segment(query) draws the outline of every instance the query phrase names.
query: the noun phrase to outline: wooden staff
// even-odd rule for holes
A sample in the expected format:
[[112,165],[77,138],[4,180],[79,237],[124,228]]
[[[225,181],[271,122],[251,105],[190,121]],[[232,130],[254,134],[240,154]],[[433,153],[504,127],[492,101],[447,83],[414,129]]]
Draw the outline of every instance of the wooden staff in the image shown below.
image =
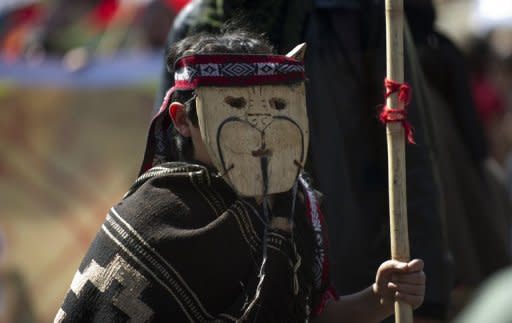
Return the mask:
[[[391,255],[393,259],[405,262],[410,261],[407,214],[406,193],[405,135],[403,125],[399,122],[387,122],[386,128],[388,155],[388,168],[390,224]],[[403,0],[386,0],[385,5],[386,14],[387,72],[387,78],[401,84],[404,80],[404,66],[403,23],[404,19]],[[404,302],[395,301],[395,323],[413,323],[412,307]],[[398,93],[393,93],[386,100],[387,107],[391,109],[404,109],[404,102],[398,101]]]

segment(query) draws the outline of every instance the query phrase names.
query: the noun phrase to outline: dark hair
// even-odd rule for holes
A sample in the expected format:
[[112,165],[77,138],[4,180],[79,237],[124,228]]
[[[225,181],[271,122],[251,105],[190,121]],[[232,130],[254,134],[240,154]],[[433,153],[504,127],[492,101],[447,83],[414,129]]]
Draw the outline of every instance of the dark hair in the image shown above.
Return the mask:
[[[172,75],[174,72],[174,65],[177,59],[187,55],[198,54],[231,54],[235,53],[246,54],[270,54],[274,52],[273,46],[261,35],[240,28],[231,30],[226,27],[218,34],[212,34],[202,33],[187,37],[178,42],[168,49],[166,57],[167,69]],[[179,102],[184,104],[187,117],[196,128],[198,126],[198,122],[193,91],[175,91],[171,98],[171,102]],[[191,139],[183,137],[173,128],[172,138],[176,149],[172,149],[178,152],[178,156],[171,156],[172,158],[180,160],[191,160],[193,157],[193,147]]]

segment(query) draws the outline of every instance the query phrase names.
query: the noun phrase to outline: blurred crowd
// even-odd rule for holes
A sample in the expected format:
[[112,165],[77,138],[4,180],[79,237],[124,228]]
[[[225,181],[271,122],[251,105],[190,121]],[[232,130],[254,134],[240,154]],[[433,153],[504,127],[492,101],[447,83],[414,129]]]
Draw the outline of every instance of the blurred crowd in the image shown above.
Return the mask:
[[5,1],[0,6],[0,52],[3,62],[24,59],[40,61],[46,56],[55,56],[67,58],[71,64],[78,64],[89,56],[99,54],[108,55],[124,49],[153,50],[159,50],[164,46],[167,33],[177,12],[186,4],[189,0],[80,0],[76,1],[54,0],[21,0],[17,1]]
[[[385,218],[371,218],[370,214],[386,212],[385,153],[381,125],[377,123],[375,106],[382,100],[383,63],[382,8],[370,1],[331,0],[293,1],[220,1],[196,0],[184,9],[189,0],[17,0],[0,4],[0,63],[19,60],[43,61],[46,56],[58,56],[72,69],[82,66],[91,55],[111,54],[123,49],[159,50],[194,32],[218,30],[220,25],[244,11],[256,30],[266,33],[279,52],[285,52],[298,41],[308,40],[309,106],[323,107],[310,112],[312,127],[312,149],[309,166],[318,186],[327,196],[326,208],[333,248],[340,256],[333,261],[333,269],[343,272],[344,282],[335,273],[334,280],[343,294],[366,284],[365,271],[374,272],[373,265],[388,255],[382,250],[387,248]],[[411,247],[423,258],[432,256],[440,264],[426,260],[427,274],[434,287],[428,290],[424,316],[438,322],[451,320],[464,308],[484,281],[512,263],[512,27],[498,26],[484,34],[472,35],[462,43],[455,43],[435,27],[436,12],[431,0],[406,0],[408,22],[406,77],[414,89],[414,98],[410,109],[419,145],[408,149],[408,184],[413,187],[408,202],[412,219]],[[0,274],[0,322],[6,322],[7,308],[13,308],[5,294],[26,295],[21,279],[5,274]],[[355,273],[344,272],[343,263],[357,256],[375,259],[361,261],[368,266]],[[161,88],[154,105],[158,107],[163,94],[173,81],[162,62]],[[326,141],[339,148],[335,153],[323,148]],[[24,311],[29,317],[24,322],[33,320],[31,311]],[[350,107],[341,107],[340,102],[352,102]],[[0,263],[2,259],[2,239],[0,235]],[[328,199],[335,194],[340,199]],[[345,218],[338,217],[341,209]],[[347,240],[353,245],[346,249]]]
[[512,93],[511,89],[512,83],[512,27],[498,27],[483,35],[470,37],[462,46],[467,58],[467,66],[471,74],[471,80],[472,92],[479,119],[483,126],[488,144],[492,162],[490,166],[496,175],[508,188],[512,193]]

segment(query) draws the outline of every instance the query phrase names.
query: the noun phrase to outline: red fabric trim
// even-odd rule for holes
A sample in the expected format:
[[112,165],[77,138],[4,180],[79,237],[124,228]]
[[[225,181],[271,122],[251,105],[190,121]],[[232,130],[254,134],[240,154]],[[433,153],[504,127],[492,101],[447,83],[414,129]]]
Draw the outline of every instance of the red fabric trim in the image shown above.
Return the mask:
[[168,106],[172,95],[176,89],[176,87],[174,86],[167,91],[165,95],[162,103],[159,109],[159,113],[160,113],[165,110]]
[[[327,245],[324,222],[321,216],[320,209],[318,203],[314,198],[314,194],[309,187],[307,187],[306,202],[306,209],[308,218],[313,228],[316,242],[318,242],[316,234],[318,229],[320,230],[321,240],[321,245],[318,247],[322,248],[321,271],[321,277],[314,277],[320,279],[320,281],[316,281],[317,287],[320,288],[328,283],[329,275],[328,257],[327,254]],[[315,212],[317,216],[318,224],[316,224],[314,217]],[[318,255],[315,257],[319,257]]]
[[[319,204],[314,195],[314,192],[309,188],[307,183],[303,182],[306,189],[306,209],[308,217],[315,231],[319,227],[314,227],[318,224],[321,231],[323,255],[321,267],[321,278],[320,286],[317,288],[326,288],[321,296],[321,298],[317,305],[312,310],[312,315],[315,316],[319,315],[324,310],[326,305],[332,301],[336,301],[338,297],[337,293],[330,283],[329,278],[328,240],[327,233],[325,229],[325,220]],[[315,224],[313,216],[315,212],[319,223]]]
[[40,4],[31,4],[20,8],[16,10],[12,13],[12,18],[15,25],[30,23],[35,23],[43,17],[44,11]]
[[386,78],[384,81],[384,85],[386,90],[385,97],[384,95],[385,100],[391,95],[398,92],[398,98],[399,102],[403,103],[403,109],[394,109],[384,105],[380,113],[379,118],[382,123],[395,122],[401,122],[405,132],[408,142],[412,144],[415,144],[412,127],[410,123],[407,119],[407,113],[406,106],[410,103],[411,95],[411,90],[410,86],[406,83],[400,83],[390,80]]
[[[175,90],[175,87],[171,87],[166,93],[158,113],[154,116],[150,124],[144,157],[139,174],[139,176],[154,166],[155,148],[156,132],[160,132],[163,130],[159,128],[155,130],[156,124],[156,120],[159,119],[164,118],[162,122],[170,118],[169,114],[167,113],[167,109],[170,103],[170,99]],[[164,122],[170,124],[171,120]]]
[[[306,211],[307,209],[309,220],[313,226],[313,214],[312,207],[314,207],[316,211],[317,216],[320,223],[321,230],[322,244],[323,254],[322,263],[322,267],[321,284],[329,283],[329,264],[328,251],[329,253],[328,246],[328,238],[325,230],[326,226],[324,217],[318,201],[312,201],[309,195],[306,201]],[[310,192],[310,194],[314,194],[314,192]]]
[[338,300],[338,296],[334,288],[332,287],[331,287],[326,290],[322,296],[321,300],[318,305],[314,308],[312,313],[314,317],[322,313],[326,306],[326,305],[332,301],[336,301]]

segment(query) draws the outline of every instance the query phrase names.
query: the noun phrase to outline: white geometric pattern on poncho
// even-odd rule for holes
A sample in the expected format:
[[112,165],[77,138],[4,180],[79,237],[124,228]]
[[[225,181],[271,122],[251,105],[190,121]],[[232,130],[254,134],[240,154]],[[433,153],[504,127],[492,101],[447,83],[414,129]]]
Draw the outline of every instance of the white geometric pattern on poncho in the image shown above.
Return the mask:
[[[77,271],[72,281],[70,289],[79,298],[86,283],[90,282],[103,293],[111,286],[115,280],[124,288],[118,294],[113,297],[112,303],[130,318],[130,322],[147,322],[153,314],[153,310],[139,299],[140,295],[149,284],[148,280],[140,273],[123,259],[118,253],[111,262],[105,267],[101,266],[93,259],[83,272]],[[56,318],[56,323],[58,318],[64,318],[66,314],[61,308]]]

